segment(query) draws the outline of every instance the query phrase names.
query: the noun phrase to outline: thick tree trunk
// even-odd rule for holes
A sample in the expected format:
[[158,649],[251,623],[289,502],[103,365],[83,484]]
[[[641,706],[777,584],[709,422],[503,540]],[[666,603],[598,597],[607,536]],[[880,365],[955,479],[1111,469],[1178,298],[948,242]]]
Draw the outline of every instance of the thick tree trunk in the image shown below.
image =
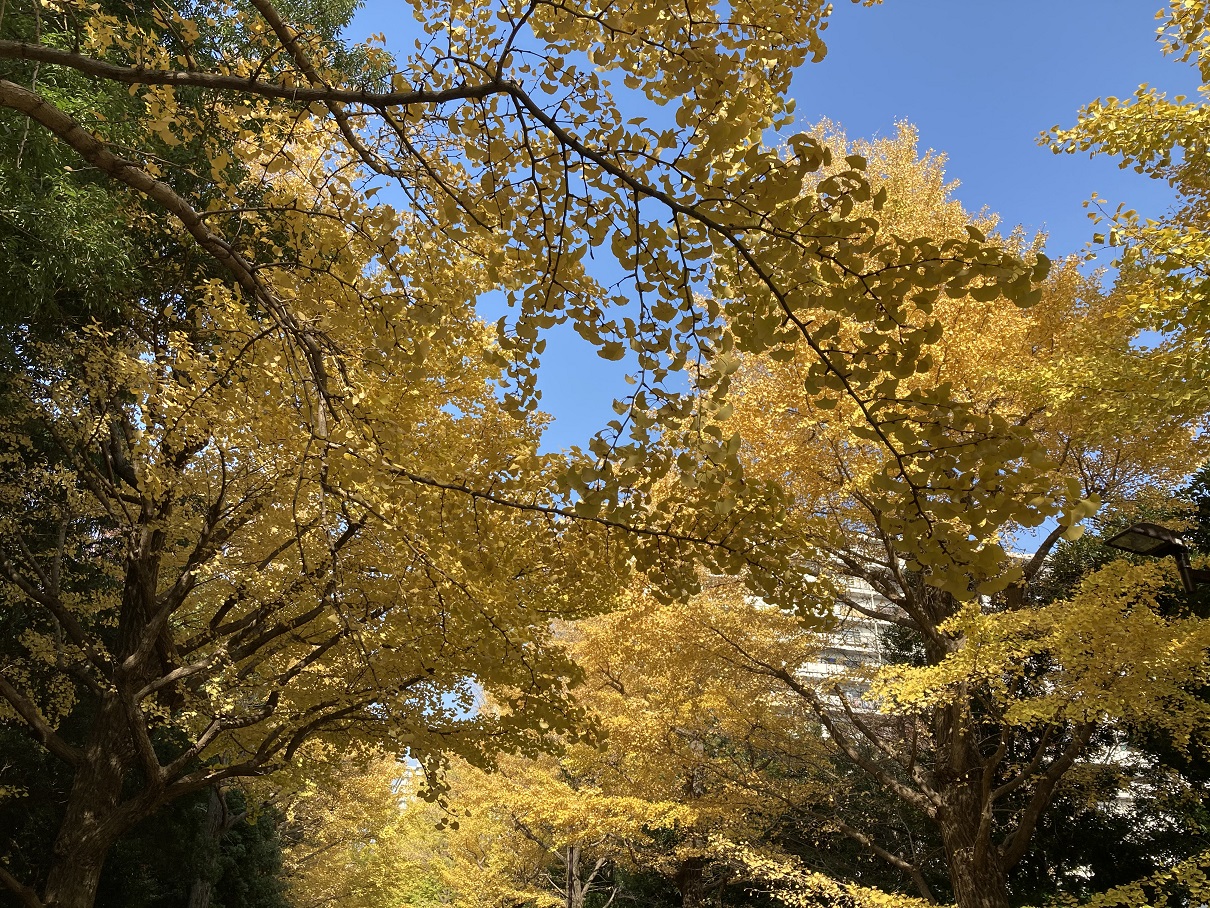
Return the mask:
[[208,876],[198,876],[191,886],[189,895],[188,908],[209,908],[215,881]]
[[107,850],[90,849],[87,853],[82,847],[75,847],[75,857],[67,860],[56,859],[49,874],[43,901],[47,908],[92,908],[95,898]]
[[937,819],[945,847],[955,901],[959,908],[1009,908],[1005,869],[998,850],[981,824],[982,798],[977,786],[967,783],[958,783],[943,793],[944,805],[938,813]]
[[111,694],[102,700],[90,737],[75,775],[62,824],[52,852],[52,862],[43,896],[47,908],[92,908],[107,852],[128,825],[118,816],[123,784],[131,747],[127,726],[116,697]]
[[[117,839],[144,816],[130,803],[122,804],[123,785],[139,765],[130,721],[117,692],[112,690],[102,695],[75,773],[62,824],[53,849],[52,861],[42,899],[47,908],[92,908],[106,857]],[[117,642],[113,657],[116,688],[140,689],[159,666],[137,665],[127,669],[125,662],[139,648],[155,599],[159,556],[128,561]],[[162,544],[159,531],[147,534],[155,543],[149,547],[156,553]]]

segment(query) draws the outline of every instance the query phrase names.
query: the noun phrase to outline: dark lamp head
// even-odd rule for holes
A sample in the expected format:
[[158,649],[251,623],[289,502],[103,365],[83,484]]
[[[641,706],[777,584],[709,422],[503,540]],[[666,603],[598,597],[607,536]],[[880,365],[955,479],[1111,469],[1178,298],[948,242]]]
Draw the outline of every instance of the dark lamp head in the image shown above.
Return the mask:
[[1173,556],[1176,561],[1183,588],[1192,595],[1199,585],[1210,583],[1210,570],[1191,567],[1190,548],[1177,532],[1158,525],[1147,523],[1137,523],[1105,541],[1106,545],[1138,555],[1157,557]]
[[1107,540],[1105,544],[1118,549],[1141,555],[1160,557],[1189,552],[1188,547],[1177,532],[1164,527],[1148,523],[1141,523],[1130,526],[1122,532]]

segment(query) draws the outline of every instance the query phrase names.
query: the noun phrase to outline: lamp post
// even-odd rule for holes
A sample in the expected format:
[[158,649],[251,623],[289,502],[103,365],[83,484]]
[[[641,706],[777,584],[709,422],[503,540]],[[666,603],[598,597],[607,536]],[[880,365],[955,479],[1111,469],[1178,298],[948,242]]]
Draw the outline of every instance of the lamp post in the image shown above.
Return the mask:
[[1179,534],[1167,528],[1149,523],[1137,523],[1105,541],[1106,545],[1135,554],[1154,557],[1173,556],[1176,561],[1183,588],[1189,594],[1194,593],[1198,584],[1210,584],[1210,570],[1193,568],[1190,563],[1190,549]]

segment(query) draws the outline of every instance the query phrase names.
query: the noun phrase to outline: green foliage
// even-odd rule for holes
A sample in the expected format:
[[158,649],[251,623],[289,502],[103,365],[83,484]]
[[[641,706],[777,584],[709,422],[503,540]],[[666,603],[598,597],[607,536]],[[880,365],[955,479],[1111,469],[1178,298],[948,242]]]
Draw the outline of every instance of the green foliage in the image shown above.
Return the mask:
[[[276,809],[266,808],[242,819],[222,835],[218,858],[219,875],[211,901],[212,908],[289,908],[282,872],[282,849],[279,832],[283,817]],[[244,807],[242,795],[236,789],[227,796],[228,810],[239,811]]]
[[[1160,725],[1122,724],[1103,730],[1093,742],[1093,751],[1102,758],[1081,768],[1079,785],[1059,793],[1052,813],[1038,830],[1037,844],[1012,877],[1013,894],[1023,904],[1036,904],[1060,894],[1087,897],[1146,878],[1156,866],[1174,866],[1210,849],[1210,804],[1206,799],[1210,776],[1205,728],[1195,741],[1182,745]],[[1194,550],[1194,561],[1207,554],[1209,514],[1203,507],[1210,499],[1206,483],[1210,469],[1202,467],[1172,501],[1153,500],[1127,513],[1108,515],[1095,532],[1057,546],[1049,560],[1036,591],[1046,601],[1067,598],[1083,578],[1124,555],[1103,542],[1137,520],[1188,526],[1182,534]],[[1170,615],[1204,614],[1210,598],[1205,587],[1190,596],[1172,577],[1161,598],[1160,608]]]

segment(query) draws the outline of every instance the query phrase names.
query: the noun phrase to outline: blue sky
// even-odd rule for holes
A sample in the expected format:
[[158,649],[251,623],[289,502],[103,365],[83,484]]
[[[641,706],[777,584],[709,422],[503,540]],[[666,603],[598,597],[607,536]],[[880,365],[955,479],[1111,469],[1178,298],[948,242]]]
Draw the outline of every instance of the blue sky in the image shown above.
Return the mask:
[[1098,97],[1131,95],[1143,81],[1170,92],[1192,94],[1197,84],[1195,69],[1163,57],[1155,39],[1157,0],[891,0],[867,9],[839,0],[826,35],[830,51],[824,61],[799,71],[793,86],[799,120],[836,119],[851,136],[890,135],[896,119],[908,119],[919,127],[922,146],[948,154],[948,173],[962,184],[957,194],[971,210],[985,206],[1000,213],[1005,224],[1049,229],[1051,254],[1079,251],[1093,233],[1081,203],[1095,191],[1108,199],[1126,201],[1143,214],[1164,210],[1169,198],[1163,187],[1105,160],[1081,155],[1057,155],[1037,145],[1037,135],[1055,125],[1071,126],[1080,107]]
[[[897,120],[907,119],[919,127],[921,146],[947,154],[949,178],[960,181],[957,195],[971,211],[985,207],[1000,214],[1004,225],[1048,230],[1051,257],[1082,250],[1094,231],[1081,204],[1095,192],[1114,203],[1121,201],[1145,215],[1163,212],[1170,198],[1163,187],[1111,162],[1082,155],[1057,156],[1037,144],[1037,135],[1055,125],[1071,125],[1080,107],[1098,97],[1130,95],[1143,81],[1174,94],[1192,94],[1197,84],[1194,69],[1163,57],[1155,38],[1157,0],[889,0],[871,9],[838,0],[826,36],[830,51],[823,62],[808,65],[796,74],[793,86],[798,122],[805,126],[827,116],[854,138],[893,134]],[[543,442],[550,450],[583,443],[614,415],[609,404],[626,389],[619,364],[603,361],[571,331],[554,334],[543,361],[542,408],[556,417]],[[348,32],[354,38],[385,31],[390,48],[407,46],[392,40],[412,20],[406,4],[397,0],[370,0]]]

